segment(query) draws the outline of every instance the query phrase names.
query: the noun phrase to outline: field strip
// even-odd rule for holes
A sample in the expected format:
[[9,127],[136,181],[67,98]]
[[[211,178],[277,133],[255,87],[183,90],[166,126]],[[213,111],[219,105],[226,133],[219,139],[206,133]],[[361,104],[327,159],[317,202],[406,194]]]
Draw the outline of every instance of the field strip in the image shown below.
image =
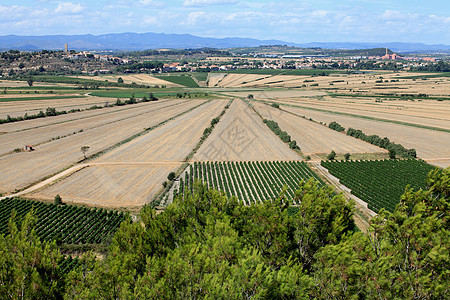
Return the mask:
[[[442,128],[416,124],[407,122],[391,120],[373,117],[366,116],[355,114],[340,112],[333,111],[324,109],[314,108],[303,106],[291,104],[281,104],[286,106],[305,109],[310,110],[318,111],[332,114],[339,115],[348,116],[363,119],[378,121],[382,122],[391,123],[407,126],[425,129],[450,133],[450,129],[446,129]],[[257,100],[253,99],[252,101],[255,101],[263,103],[268,102],[271,104],[276,103],[273,98],[272,101],[267,101]]]
[[[42,129],[45,133],[36,132],[30,133],[20,132],[5,137],[9,141],[4,141],[0,146],[0,157],[14,153],[14,149],[20,147],[17,143],[18,140],[27,140],[26,144],[32,145],[35,147],[54,141],[56,139],[62,139],[80,133],[80,129],[85,132],[115,123],[140,117],[140,116],[153,113],[159,110],[165,109],[186,103],[187,102],[177,102],[161,107],[145,107],[146,111],[138,113],[138,111],[141,107],[135,109],[136,112],[132,115],[124,116],[120,119],[120,115],[113,117],[109,120],[102,121],[102,119],[96,118],[99,115],[94,116],[91,120],[91,124],[81,124],[79,120],[74,120],[70,126],[78,126],[78,128],[71,128],[59,127],[54,129],[53,131],[48,129]],[[43,139],[39,140],[39,136],[45,136]],[[54,130],[59,130],[59,133],[55,133]],[[120,114],[124,111],[116,111]],[[91,125],[87,127],[83,127],[86,125]],[[61,132],[62,129],[65,133]]]
[[[77,118],[70,119],[47,124],[44,124],[37,126],[26,128],[21,129],[4,133],[5,134],[17,132],[20,132],[34,129],[41,128],[54,125],[67,123],[70,122],[85,119],[99,116],[103,116],[114,113],[119,112],[121,112],[137,108],[136,106],[132,105],[130,106],[132,107],[123,107],[119,109],[113,111],[101,112],[97,114],[90,115]],[[77,115],[78,112],[73,113]],[[171,100],[167,100],[166,102],[170,101]],[[51,117],[45,117],[48,118],[53,118]]]
[[[22,190],[61,172],[75,163],[87,162],[89,160],[95,158],[155,129],[211,101],[197,101],[189,101],[183,106],[173,110],[169,110],[164,113],[159,113],[153,118],[148,118],[148,116],[140,116],[138,120],[128,120],[121,122],[120,126],[117,124],[111,124],[104,128],[98,128],[88,132],[83,132],[63,140],[56,140],[50,143],[43,145],[38,151],[17,153],[9,156],[0,158],[0,163],[5,166],[3,170],[0,174],[0,192],[9,192]],[[84,145],[89,145],[91,153],[85,160],[79,148]],[[147,124],[148,128],[144,127]]]
[[337,153],[368,153],[387,152],[376,146],[335,131],[325,126],[280,109],[272,107],[269,105],[261,103],[254,103],[254,109],[263,116],[264,119],[272,120],[277,122],[282,130],[285,130],[297,144],[300,148],[301,152],[306,155],[310,155],[314,153],[328,153],[333,150]]
[[50,184],[64,177],[70,176],[72,174],[82,169],[87,167],[100,166],[158,166],[180,166],[185,162],[177,161],[153,161],[149,162],[100,162],[96,163],[90,162],[76,165],[69,168],[51,177],[28,188],[24,190],[17,193],[5,196],[0,197],[0,201],[7,198],[14,197],[26,194],[33,192]]
[[29,196],[30,197],[52,199],[56,194],[60,194],[65,201],[91,204],[95,203],[101,206],[113,207],[135,207],[150,203],[156,193],[163,187],[162,183],[167,180],[167,175],[171,172],[175,172],[185,164],[184,159],[195,146],[204,134],[204,129],[209,126],[212,117],[220,113],[227,102],[218,100],[212,100],[170,123],[131,141],[125,145],[121,145],[98,159],[87,162],[90,166],[68,177]]

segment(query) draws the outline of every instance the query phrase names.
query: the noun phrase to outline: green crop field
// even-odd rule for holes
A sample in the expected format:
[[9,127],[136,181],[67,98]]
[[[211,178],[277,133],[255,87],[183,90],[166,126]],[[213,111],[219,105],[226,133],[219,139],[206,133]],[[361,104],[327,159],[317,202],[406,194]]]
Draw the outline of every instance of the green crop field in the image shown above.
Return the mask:
[[290,199],[294,199],[294,193],[302,179],[307,180],[312,177],[318,181],[321,186],[323,183],[311,170],[304,162],[292,161],[289,162],[196,162],[189,167],[189,172],[184,173],[184,177],[180,178],[180,184],[177,192],[181,194],[193,189],[194,182],[198,180],[208,185],[208,187],[223,191],[228,197],[235,196],[246,204],[249,204],[263,200],[274,199],[278,197],[285,186],[287,187],[286,196]]
[[194,72],[190,74],[195,77],[197,80],[202,81],[206,81],[208,76],[208,72]]
[[155,77],[158,77],[160,79],[165,80],[170,82],[188,87],[194,87],[192,88],[199,87],[198,84],[188,75],[184,74],[182,75],[160,75]]
[[407,185],[416,189],[426,189],[426,179],[429,172],[436,168],[421,161],[420,160],[388,160],[366,161],[322,161],[321,165],[326,168],[333,175],[339,179],[341,183],[351,189],[353,194],[362,200],[368,203],[368,208],[377,212],[382,208],[392,212],[400,201],[400,197],[405,191]]
[[46,100],[65,99],[82,98],[86,98],[83,96],[67,96],[61,95],[59,96],[52,96],[44,97],[46,96],[38,97],[18,97],[4,98],[0,98],[0,102],[6,102],[19,101]]
[[0,234],[8,234],[8,222],[14,209],[19,217],[25,216],[32,208],[37,218],[36,233],[41,239],[48,240],[59,240],[63,243],[70,244],[97,244],[102,242],[108,236],[115,233],[120,224],[126,217],[123,213],[119,213],[102,209],[93,209],[71,205],[59,205],[20,199],[18,198],[8,198],[0,202]]

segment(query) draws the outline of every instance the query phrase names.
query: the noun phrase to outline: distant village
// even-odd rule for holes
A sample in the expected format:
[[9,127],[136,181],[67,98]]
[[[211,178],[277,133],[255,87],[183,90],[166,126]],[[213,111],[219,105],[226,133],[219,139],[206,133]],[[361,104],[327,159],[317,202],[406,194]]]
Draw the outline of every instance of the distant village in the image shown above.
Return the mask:
[[[298,55],[278,53],[230,53],[223,56],[205,55],[199,58],[191,59],[187,56],[183,59],[171,57],[165,58],[150,56],[139,56],[123,54],[112,55],[112,53],[68,50],[68,44],[65,44],[64,51],[59,51],[59,60],[49,60],[45,55],[35,54],[35,60],[25,59],[18,54],[16,59],[10,59],[13,54],[9,55],[8,63],[3,65],[0,71],[4,75],[19,74],[25,72],[50,71],[80,73],[90,75],[118,72],[123,73],[154,73],[227,71],[239,69],[383,69],[412,70],[428,66],[441,60],[435,57],[413,56],[409,57],[400,55],[392,52],[387,49],[384,55],[372,56],[360,56],[310,55],[306,54]],[[155,62],[149,64],[145,62]]]

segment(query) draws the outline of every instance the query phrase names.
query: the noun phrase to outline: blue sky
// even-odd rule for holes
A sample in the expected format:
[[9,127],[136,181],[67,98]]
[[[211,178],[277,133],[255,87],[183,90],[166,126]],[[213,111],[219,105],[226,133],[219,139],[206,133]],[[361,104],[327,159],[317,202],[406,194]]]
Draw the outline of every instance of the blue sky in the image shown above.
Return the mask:
[[109,0],[86,1],[20,0],[0,0],[0,35],[93,34],[129,32],[186,33],[207,37],[248,37],[260,39],[275,39],[292,42],[419,42],[431,44],[450,44],[450,5],[448,0],[359,0],[313,0],[309,1],[281,0],[240,1],[236,0]]

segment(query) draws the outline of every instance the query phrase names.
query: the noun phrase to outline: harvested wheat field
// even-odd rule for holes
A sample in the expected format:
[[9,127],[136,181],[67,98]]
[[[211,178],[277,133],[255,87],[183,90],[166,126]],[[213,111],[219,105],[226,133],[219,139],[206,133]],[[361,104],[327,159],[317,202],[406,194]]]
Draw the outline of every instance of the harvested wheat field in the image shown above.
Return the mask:
[[208,83],[208,87],[213,87],[217,86],[217,84],[228,74],[222,73],[209,73]]
[[386,153],[387,151],[378,147],[365,142],[330,129],[322,125],[277,109],[261,103],[256,103],[252,102],[256,110],[266,119],[276,121],[282,130],[287,132],[297,143],[303,153],[308,155],[329,153],[333,150],[337,153]]
[[[148,114],[160,110],[176,108],[177,105],[181,105],[188,100],[167,100],[161,101],[145,103],[141,103],[133,105],[107,108],[100,110],[87,111],[83,112],[66,115],[59,115],[63,118],[55,119],[60,116],[32,120],[21,122],[15,125],[26,125],[31,127],[25,128],[16,128],[16,132],[5,133],[1,136],[2,143],[0,145],[0,155],[10,152],[17,148],[21,148],[25,145],[39,146],[54,139],[62,138],[71,135],[77,134],[98,128],[124,120]],[[0,124],[0,131],[7,132],[6,129],[13,129],[14,123]],[[46,125],[43,121],[47,121]],[[5,129],[1,126],[5,125]]]
[[[29,115],[37,114],[41,111],[45,112],[48,107],[52,107],[59,111],[65,110],[68,111],[72,109],[85,109],[95,105],[104,106],[107,102],[111,103],[115,102],[115,99],[100,97],[87,96],[80,98],[67,98],[68,94],[60,95],[44,94],[39,94],[39,97],[44,96],[52,96],[50,97],[61,96],[57,99],[26,100],[14,101],[0,102],[0,118],[3,119],[9,115],[12,117],[24,116],[25,112]],[[6,95],[9,97],[19,98],[18,95]],[[22,97],[24,100],[26,97]]]
[[196,106],[206,102],[203,100],[191,100],[168,109],[153,111],[101,126],[69,136],[65,138],[51,141],[40,146],[34,151],[15,153],[0,157],[0,163],[3,167],[0,176],[0,192],[8,192],[25,187],[35,182],[83,159],[83,155],[80,149],[83,146],[90,146],[87,156],[112,146],[142,131],[163,121],[167,120]]
[[124,83],[129,84],[135,83],[139,85],[160,85],[158,86],[164,85],[167,87],[181,87],[181,85],[166,81],[156,77],[149,74],[120,74],[118,75],[111,75],[89,76],[73,76],[74,78],[78,78],[103,81],[107,80],[113,82],[117,82],[119,77],[123,79]]
[[162,186],[162,184],[170,172],[175,171],[181,166],[182,162],[197,144],[205,128],[209,126],[211,119],[220,114],[227,102],[222,100],[214,100],[186,114],[167,124],[113,150],[93,161],[92,166],[84,169],[51,186],[34,193],[33,197],[51,199],[56,194],[60,194],[66,201],[101,206],[141,206],[149,202]]
[[252,82],[256,80],[268,77],[270,77],[270,75],[266,75],[246,74],[236,74],[230,73],[220,81],[217,85],[219,87],[240,87],[248,82]]
[[446,167],[450,166],[450,133],[443,132],[385,122],[364,119],[305,109],[281,106],[284,109],[293,112],[297,114],[320,122],[324,122],[328,124],[333,121],[337,122],[346,129],[350,127],[361,130],[367,134],[376,134],[382,137],[387,137],[393,142],[401,144],[407,148],[413,148],[417,150],[417,155],[421,158],[435,165]]
[[[104,108],[100,110],[95,109],[93,110],[86,110],[78,112],[66,114],[43,118],[33,119],[17,122],[0,124],[0,132],[5,133],[15,132],[27,130],[35,128],[48,126],[60,123],[67,122],[74,120],[78,120],[95,116],[100,116],[106,114],[113,113],[117,111],[123,111],[132,110],[139,107],[148,105],[148,103],[138,103],[131,106],[117,106]],[[162,99],[157,102],[152,103],[159,103],[167,101],[171,101],[166,99]]]
[[230,107],[220,121],[216,126],[209,137],[200,148],[194,156],[193,161],[235,161],[298,160],[301,158],[285,144],[273,133],[269,129],[249,106],[241,100],[234,100]]
[[325,97],[315,98],[283,99],[278,99],[277,102],[281,104],[285,103],[318,110],[334,111],[335,113],[350,114],[388,120],[446,129],[450,129],[450,101],[424,100],[420,101],[394,100],[380,100],[384,102],[375,102],[377,98],[339,97]]
[[104,207],[134,207],[141,206],[151,201],[155,193],[162,187],[161,183],[166,179],[169,172],[174,171],[179,168],[181,164],[177,163],[170,165],[166,164],[164,165],[152,164],[142,165],[124,164],[120,166],[114,165],[95,165],[85,168],[54,184],[32,194],[33,198],[52,200],[56,194],[61,195],[65,202],[69,202]]
[[268,90],[262,89],[254,89],[256,90],[236,91],[234,90],[229,92],[225,90],[220,92],[227,95],[239,97],[246,97],[250,94],[252,94],[254,98],[260,100],[269,99],[273,99],[293,97],[307,97],[324,96],[328,93],[321,91],[317,91],[294,89],[266,89]]

